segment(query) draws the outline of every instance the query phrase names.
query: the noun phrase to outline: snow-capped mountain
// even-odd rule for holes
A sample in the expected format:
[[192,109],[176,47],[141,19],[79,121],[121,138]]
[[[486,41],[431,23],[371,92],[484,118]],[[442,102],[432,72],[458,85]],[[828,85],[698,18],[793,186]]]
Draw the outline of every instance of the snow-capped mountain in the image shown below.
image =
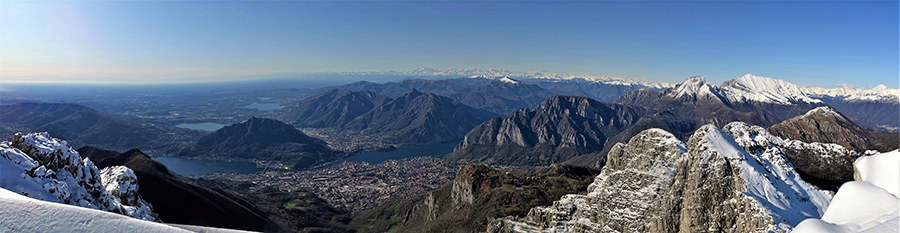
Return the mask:
[[596,82],[613,85],[638,86],[643,86],[655,89],[660,89],[672,86],[672,84],[631,77],[621,76],[609,76],[590,74],[571,74],[548,72],[539,72],[535,71],[527,72],[516,72],[503,69],[479,69],[475,68],[457,69],[437,69],[426,67],[405,71],[378,71],[356,72],[333,72],[313,73],[323,75],[347,75],[362,76],[366,75],[389,76],[428,77],[451,78],[465,77],[478,78],[484,78],[498,80],[507,77],[522,80],[568,81]]
[[136,177],[130,169],[120,166],[110,167],[101,171],[87,158],[82,159],[78,152],[69,147],[67,142],[52,137],[45,133],[15,134],[10,142],[0,142],[0,187],[24,196],[36,199],[107,211],[149,221],[158,221],[157,216],[150,205],[137,195],[138,186]]
[[794,232],[802,233],[809,232],[896,232],[900,227],[900,198],[900,170],[897,166],[900,162],[900,151],[895,151],[857,158],[854,164],[856,181],[846,183],[838,190],[821,219],[809,219],[802,222],[796,227]]
[[765,102],[783,104],[790,104],[798,102],[815,103],[821,103],[821,100],[810,98],[803,88],[797,86],[783,80],[756,76],[751,74],[747,74],[741,77],[724,82],[721,86],[724,91],[728,94],[732,101],[744,101],[749,100],[761,102]]
[[892,89],[881,84],[871,89],[866,89],[847,87],[830,88],[814,87],[810,87],[804,88],[804,92],[811,97],[820,98],[828,97],[839,98],[849,101],[855,101],[859,102],[870,101],[898,101],[900,98],[900,89]]
[[659,129],[644,130],[626,143],[618,143],[608,155],[608,162],[590,186],[586,195],[572,194],[564,196],[551,206],[533,208],[525,218],[508,217],[499,219],[489,226],[489,232],[672,232],[676,231],[695,232],[706,231],[729,232],[787,232],[806,218],[821,217],[831,198],[831,192],[821,190],[803,180],[788,159],[784,147],[791,144],[769,134],[763,128],[740,122],[733,122],[720,129],[712,125],[706,125],[697,130],[686,143],[679,140],[672,134]]

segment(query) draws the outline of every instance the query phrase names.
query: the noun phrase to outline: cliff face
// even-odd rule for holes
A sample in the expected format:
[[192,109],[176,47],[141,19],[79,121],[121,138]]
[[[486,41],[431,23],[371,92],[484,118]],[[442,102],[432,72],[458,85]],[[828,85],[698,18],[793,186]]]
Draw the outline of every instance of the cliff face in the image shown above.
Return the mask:
[[786,232],[805,218],[821,216],[830,197],[829,193],[815,188],[801,179],[778,145],[768,140],[779,140],[761,128],[737,122],[726,125],[725,132],[710,124],[699,128],[685,144],[667,131],[656,129],[644,130],[627,142],[615,145],[608,155],[608,162],[590,186],[586,195],[568,194],[549,206],[533,208],[524,218],[511,217],[502,218],[489,225],[488,232],[694,232],[707,231],[730,232]]
[[564,161],[575,156],[601,150],[610,137],[637,121],[641,114],[641,110],[613,104],[605,104],[585,97],[553,96],[532,110],[523,109],[501,118],[495,118],[483,123],[468,133],[464,139],[447,158],[475,162],[486,162],[507,165],[547,165]]
[[438,189],[427,194],[406,211],[405,219],[398,226],[397,232],[483,232],[493,219],[504,216],[525,216],[530,208],[547,204],[565,194],[584,191],[597,170],[566,165],[555,165],[545,169],[546,173],[522,178],[480,165],[469,165],[460,169],[455,179]]

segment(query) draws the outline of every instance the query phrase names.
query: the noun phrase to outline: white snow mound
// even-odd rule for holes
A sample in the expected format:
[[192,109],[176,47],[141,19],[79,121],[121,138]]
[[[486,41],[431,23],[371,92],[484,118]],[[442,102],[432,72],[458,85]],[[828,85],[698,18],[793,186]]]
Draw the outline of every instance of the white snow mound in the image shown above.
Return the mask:
[[900,231],[900,199],[898,199],[898,188],[900,180],[900,151],[896,150],[890,152],[861,157],[854,162],[855,172],[854,176],[858,181],[849,182],[842,185],[821,219],[808,219],[802,222],[796,227],[794,232],[802,233],[807,232],[896,232]]
[[20,195],[0,187],[0,232],[31,232],[35,233],[50,232],[54,233],[63,232],[192,232],[182,229],[148,221],[144,221],[118,214],[92,209],[38,200]]

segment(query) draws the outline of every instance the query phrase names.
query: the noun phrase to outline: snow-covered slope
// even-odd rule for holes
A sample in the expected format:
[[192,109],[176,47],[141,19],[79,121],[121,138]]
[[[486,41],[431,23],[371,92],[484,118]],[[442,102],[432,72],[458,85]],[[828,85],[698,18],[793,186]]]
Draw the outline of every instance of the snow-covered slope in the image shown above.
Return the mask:
[[675,88],[666,93],[666,95],[674,99],[679,99],[690,98],[696,100],[706,100],[721,101],[723,93],[718,87],[706,81],[703,77],[697,76],[692,76],[682,83],[674,87]]
[[844,184],[835,195],[821,219],[809,219],[804,221],[795,228],[795,232],[801,233],[806,232],[898,232],[900,228],[900,200],[898,196],[900,189],[900,151],[894,151],[858,158],[854,164],[856,171],[855,177],[858,181],[849,182]]
[[0,232],[32,232],[36,233],[43,232],[53,233],[64,232],[184,232],[189,231],[155,222],[144,221],[121,215],[103,211],[75,206],[39,200],[23,196],[17,193],[0,187]]
[[760,102],[764,102],[782,104],[791,104],[796,102],[819,103],[823,101],[808,97],[802,88],[783,80],[756,76],[751,74],[747,74],[739,78],[727,81],[722,84],[722,88],[728,95],[731,100],[741,102],[749,100]]
[[504,77],[500,79],[499,80],[499,81],[512,84],[518,84],[519,82],[515,80],[508,77]]
[[150,206],[137,195],[137,181],[132,171],[124,167],[112,167],[101,173],[89,159],[83,158],[64,141],[54,138],[45,133],[15,134],[11,141],[0,143],[0,187],[31,198],[112,212],[150,221],[158,221]]
[[783,152],[784,142],[759,127],[740,122],[733,122],[720,129],[712,125],[706,125],[697,130],[685,144],[669,133],[659,129],[648,129],[635,136],[626,144],[619,143],[609,152],[607,164],[589,187],[586,195],[571,194],[564,196],[550,206],[533,208],[525,218],[508,217],[499,219],[487,229],[491,232],[697,232],[703,231],[726,232],[786,232],[806,218],[822,216],[831,196],[830,192],[820,190],[802,180]]

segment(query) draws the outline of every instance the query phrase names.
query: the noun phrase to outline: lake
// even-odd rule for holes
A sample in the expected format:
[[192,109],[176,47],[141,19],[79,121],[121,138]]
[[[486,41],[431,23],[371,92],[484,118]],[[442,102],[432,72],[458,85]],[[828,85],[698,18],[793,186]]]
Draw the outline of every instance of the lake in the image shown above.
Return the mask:
[[362,161],[370,163],[380,163],[387,160],[394,160],[406,158],[425,156],[438,156],[447,154],[453,151],[454,147],[461,141],[451,141],[453,142],[434,143],[423,145],[405,145],[390,151],[372,151],[360,153],[344,159],[336,164],[346,161]]
[[190,159],[175,157],[154,157],[153,159],[165,165],[170,170],[180,175],[197,175],[220,172],[246,174],[256,173],[263,170],[263,168],[257,168],[255,163],[247,162],[209,160],[199,159]]
[[220,124],[212,122],[200,122],[198,123],[184,123],[176,125],[176,127],[185,128],[189,129],[196,130],[211,132],[219,129],[225,126],[224,124]]
[[261,111],[265,111],[279,109],[284,107],[283,105],[276,103],[259,103],[255,102],[249,105],[243,107],[247,108],[256,109]]

